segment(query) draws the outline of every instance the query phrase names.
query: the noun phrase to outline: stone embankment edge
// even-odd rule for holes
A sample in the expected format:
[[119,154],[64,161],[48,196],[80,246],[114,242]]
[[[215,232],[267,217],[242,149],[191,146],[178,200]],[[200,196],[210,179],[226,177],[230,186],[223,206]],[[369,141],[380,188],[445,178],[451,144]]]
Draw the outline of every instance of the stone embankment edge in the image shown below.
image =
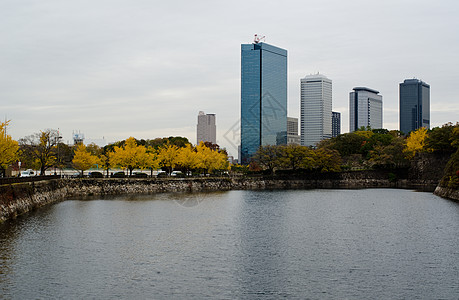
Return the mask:
[[434,191],[436,182],[401,180],[393,182],[386,179],[364,178],[351,178],[323,179],[319,180],[305,179],[227,178],[201,178],[179,179],[127,179],[55,179],[37,182],[4,185],[0,186],[0,222],[1,222],[44,206],[70,198],[99,195],[144,194],[170,192],[240,190],[281,189],[349,189],[372,188],[393,188],[414,189],[428,191]]
[[451,200],[458,201],[459,203],[459,190],[445,187],[437,186],[434,192],[434,194],[443,198],[449,199]]

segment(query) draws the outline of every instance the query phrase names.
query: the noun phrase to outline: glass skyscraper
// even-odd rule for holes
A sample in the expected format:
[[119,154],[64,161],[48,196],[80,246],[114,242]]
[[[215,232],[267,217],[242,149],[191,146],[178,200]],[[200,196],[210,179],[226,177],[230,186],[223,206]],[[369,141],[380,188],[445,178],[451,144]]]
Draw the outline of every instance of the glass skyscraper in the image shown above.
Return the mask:
[[261,145],[278,145],[287,143],[287,51],[283,49],[264,43],[241,44],[241,159],[241,163],[245,164],[249,163],[251,158]]
[[424,127],[430,130],[430,85],[417,79],[407,79],[402,83],[400,83],[399,97],[400,103],[400,131],[406,134],[419,128]]

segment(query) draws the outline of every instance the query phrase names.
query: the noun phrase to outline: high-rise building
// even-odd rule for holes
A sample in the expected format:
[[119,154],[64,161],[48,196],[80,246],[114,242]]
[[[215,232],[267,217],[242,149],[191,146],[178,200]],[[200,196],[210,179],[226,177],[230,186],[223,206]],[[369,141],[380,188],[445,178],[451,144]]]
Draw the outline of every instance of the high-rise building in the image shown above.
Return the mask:
[[216,144],[216,118],[215,114],[206,114],[202,111],[200,111],[198,115],[197,130],[197,143],[198,145],[201,141],[206,142],[211,142],[212,144]]
[[298,134],[298,118],[288,117],[287,118],[287,144],[289,145],[293,144],[300,145],[300,137]]
[[351,132],[355,131],[362,127],[375,129],[379,129],[383,127],[383,110],[382,97],[379,93],[379,91],[364,87],[355,87],[351,93],[350,91],[349,101],[350,131]]
[[418,79],[407,79],[402,83],[400,83],[399,95],[400,107],[399,111],[400,115],[400,131],[406,134],[419,128],[424,127],[430,130],[430,85]]
[[308,146],[314,146],[319,142],[324,139],[332,137],[332,81],[325,76],[320,74],[306,76],[306,77],[301,80],[301,145]]
[[264,43],[255,42],[252,44],[241,44],[241,156],[240,156],[242,164],[247,164],[261,145],[269,145],[286,144],[287,128],[287,51],[283,49]]
[[337,112],[332,112],[332,137],[336,137],[341,134],[341,113]]

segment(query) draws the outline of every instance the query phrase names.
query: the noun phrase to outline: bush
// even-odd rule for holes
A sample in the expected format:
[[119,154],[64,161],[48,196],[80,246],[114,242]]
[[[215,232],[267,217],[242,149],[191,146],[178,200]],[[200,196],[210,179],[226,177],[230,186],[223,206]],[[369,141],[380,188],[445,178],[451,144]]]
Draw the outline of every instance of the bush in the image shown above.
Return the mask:
[[115,178],[124,178],[126,177],[125,173],[120,171],[121,172],[117,172],[111,175],[113,176],[110,177]]

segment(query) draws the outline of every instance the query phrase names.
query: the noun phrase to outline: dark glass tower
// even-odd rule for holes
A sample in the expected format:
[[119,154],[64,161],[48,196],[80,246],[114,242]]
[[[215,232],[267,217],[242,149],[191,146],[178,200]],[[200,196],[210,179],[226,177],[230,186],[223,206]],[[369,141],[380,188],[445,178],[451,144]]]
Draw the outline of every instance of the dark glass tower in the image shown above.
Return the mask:
[[419,128],[424,127],[430,130],[430,85],[417,79],[407,79],[402,83],[400,83],[399,97],[400,101],[400,131],[406,134]]
[[287,143],[287,51],[283,49],[264,43],[241,44],[241,162],[246,165],[261,145],[278,145]]

